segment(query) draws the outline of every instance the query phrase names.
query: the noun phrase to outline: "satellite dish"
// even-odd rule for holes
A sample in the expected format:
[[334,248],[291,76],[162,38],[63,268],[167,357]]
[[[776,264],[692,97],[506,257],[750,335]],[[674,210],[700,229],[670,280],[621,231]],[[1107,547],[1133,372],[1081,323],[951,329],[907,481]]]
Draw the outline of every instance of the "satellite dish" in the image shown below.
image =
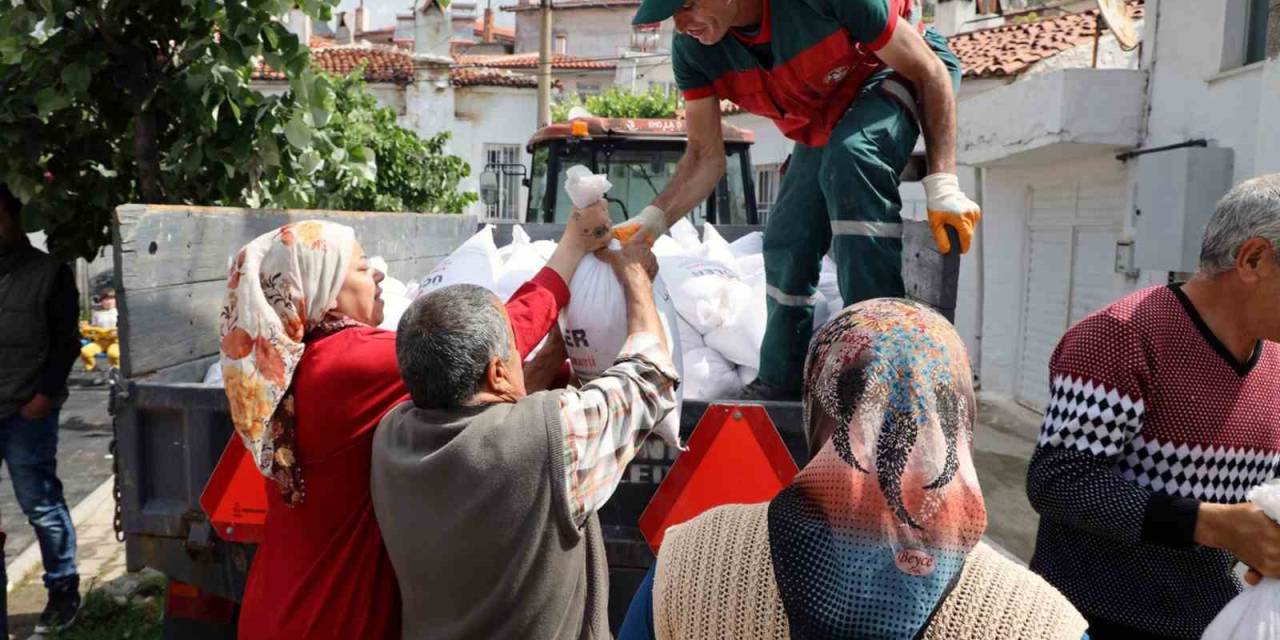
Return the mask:
[[1138,46],[1140,38],[1137,28],[1128,14],[1125,0],[1096,0],[1102,18],[1115,37],[1121,48],[1126,51],[1131,51]]

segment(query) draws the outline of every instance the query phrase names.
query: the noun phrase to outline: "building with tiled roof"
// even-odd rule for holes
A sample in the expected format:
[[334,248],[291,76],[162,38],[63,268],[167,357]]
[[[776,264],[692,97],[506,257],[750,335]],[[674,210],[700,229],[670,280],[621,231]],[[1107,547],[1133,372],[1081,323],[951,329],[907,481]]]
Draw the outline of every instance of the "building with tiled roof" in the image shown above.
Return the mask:
[[[398,48],[361,45],[357,46],[322,46],[311,50],[311,67],[315,70],[339,76],[346,75],[360,68],[364,67],[364,79],[370,83],[389,83],[404,86],[414,81],[414,69],[412,55]],[[497,66],[478,64],[474,62],[453,68],[450,73],[454,87],[494,86],[522,88],[537,88],[537,77]],[[283,73],[270,68],[265,63],[260,65],[254,75],[254,80],[282,81],[286,78]]]
[[451,79],[455,87],[489,86],[537,89],[538,82],[535,76],[513,72],[508,70],[484,67],[460,67],[451,70]]
[[[967,32],[951,36],[948,41],[950,47],[962,61],[965,78],[995,78],[1017,76],[1038,63],[1064,52],[1093,42],[1099,21],[1097,8],[1091,10],[1035,20],[1020,21],[995,27]],[[1130,17],[1136,20],[1143,18],[1144,4],[1140,1],[1127,4]]]
[[[536,69],[539,65],[540,57],[539,53],[525,53],[508,55],[460,55],[455,57],[460,65],[515,69]],[[617,60],[603,60],[577,57],[561,54],[552,54],[551,63],[553,70],[579,70],[612,71],[617,68]]]
[[[593,8],[623,8],[634,9],[641,4],[640,0],[557,0],[552,2],[552,11]],[[503,5],[499,8],[504,11],[519,12],[537,11],[540,7],[539,2],[522,2],[512,5]]]
[[[318,48],[314,45],[319,44],[313,37],[311,55],[311,65],[312,69],[333,75],[344,76],[362,67],[364,79],[371,83],[391,83],[405,86],[414,80],[414,69],[411,56],[403,51],[393,48],[362,45],[352,46],[325,46]],[[255,80],[285,80],[284,74],[261,63],[254,75]]]

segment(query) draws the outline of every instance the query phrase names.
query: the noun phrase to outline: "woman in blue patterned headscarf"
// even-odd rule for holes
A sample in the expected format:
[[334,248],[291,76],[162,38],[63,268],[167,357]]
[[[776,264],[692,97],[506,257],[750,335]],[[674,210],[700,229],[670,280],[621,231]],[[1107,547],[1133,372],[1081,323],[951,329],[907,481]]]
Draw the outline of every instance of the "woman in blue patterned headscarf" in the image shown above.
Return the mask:
[[806,364],[804,410],[811,459],[788,486],[767,504],[722,506],[667,531],[656,567],[634,603],[620,639],[643,638],[1036,638],[1081,639],[1086,623],[1063,597],[1038,577],[979,542],[986,525],[986,512],[971,454],[975,408],[969,363],[963,344],[949,323],[929,308],[904,300],[876,299],[848,307],[814,336]]

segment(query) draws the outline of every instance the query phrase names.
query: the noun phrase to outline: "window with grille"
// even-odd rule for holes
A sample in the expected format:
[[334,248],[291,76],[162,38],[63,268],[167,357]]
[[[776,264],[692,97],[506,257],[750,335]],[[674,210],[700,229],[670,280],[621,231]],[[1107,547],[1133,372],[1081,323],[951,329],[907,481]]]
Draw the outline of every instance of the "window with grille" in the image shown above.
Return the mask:
[[761,225],[766,221],[767,215],[776,199],[778,194],[781,179],[780,170],[780,164],[755,165],[756,202]]
[[486,143],[484,147],[485,157],[485,166],[483,170],[497,173],[499,180],[499,192],[497,201],[493,204],[485,204],[485,217],[491,220],[518,220],[519,212],[520,178],[522,173],[519,167],[521,163],[521,147],[517,144],[498,144]]

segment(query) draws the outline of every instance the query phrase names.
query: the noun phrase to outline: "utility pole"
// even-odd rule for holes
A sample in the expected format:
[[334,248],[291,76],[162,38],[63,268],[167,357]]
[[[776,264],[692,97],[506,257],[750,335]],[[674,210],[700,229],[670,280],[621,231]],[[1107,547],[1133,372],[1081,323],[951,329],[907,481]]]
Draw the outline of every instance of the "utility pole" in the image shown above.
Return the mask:
[[538,92],[538,129],[551,124],[551,107],[550,103],[552,79],[551,67],[552,17],[551,0],[540,0],[540,9],[541,19],[539,57]]

